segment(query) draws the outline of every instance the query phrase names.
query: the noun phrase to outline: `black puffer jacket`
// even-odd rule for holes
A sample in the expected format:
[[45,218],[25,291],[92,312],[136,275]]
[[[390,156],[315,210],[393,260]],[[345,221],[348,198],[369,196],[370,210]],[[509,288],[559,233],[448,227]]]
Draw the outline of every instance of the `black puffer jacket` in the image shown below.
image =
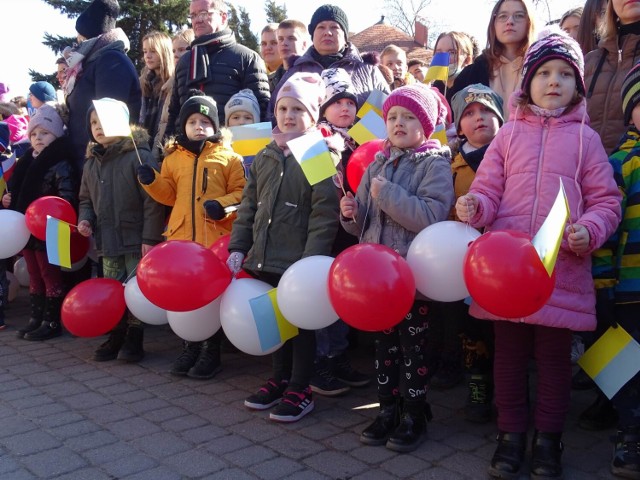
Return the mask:
[[[269,102],[270,92],[266,68],[262,59],[257,53],[236,42],[233,32],[228,28],[216,33],[200,37],[192,42],[190,51],[181,57],[176,67],[174,87],[171,96],[167,129],[164,136],[169,137],[178,132],[176,124],[181,106],[188,98],[189,89],[199,89],[216,101],[220,124],[224,125],[224,107],[231,96],[243,89],[250,89],[255,95],[260,106],[261,118],[265,119],[265,111]],[[203,67],[203,61],[196,61],[196,71],[191,71],[192,57],[198,58],[202,49],[206,49],[209,64]]]

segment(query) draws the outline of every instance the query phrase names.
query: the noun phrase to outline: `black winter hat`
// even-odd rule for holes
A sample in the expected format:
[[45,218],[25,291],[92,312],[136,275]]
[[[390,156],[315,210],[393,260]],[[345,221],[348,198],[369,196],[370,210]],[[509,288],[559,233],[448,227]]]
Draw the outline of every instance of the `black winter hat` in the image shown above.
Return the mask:
[[215,133],[219,132],[220,129],[218,113],[216,103],[214,99],[203,94],[190,97],[183,105],[180,110],[178,121],[181,134],[186,135],[185,130],[185,125],[189,116],[195,113],[199,113],[209,118],[214,125]]
[[319,7],[314,13],[308,27],[309,34],[313,37],[314,32],[318,24],[323,21],[334,21],[339,24],[345,35],[345,40],[348,40],[349,30],[349,24],[347,15],[340,7],[333,5],[327,4]]
[[120,11],[120,7],[117,0],[94,0],[80,15],[77,19],[75,28],[77,32],[85,38],[90,39],[101,35],[115,28],[118,15]]

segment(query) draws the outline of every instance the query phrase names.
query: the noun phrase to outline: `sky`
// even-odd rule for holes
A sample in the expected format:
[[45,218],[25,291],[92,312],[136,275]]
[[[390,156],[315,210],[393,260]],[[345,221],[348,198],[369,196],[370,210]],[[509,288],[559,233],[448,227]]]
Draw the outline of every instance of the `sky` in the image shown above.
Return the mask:
[[[0,74],[0,82],[9,84],[12,96],[26,95],[29,86],[32,82],[28,74],[30,68],[42,73],[55,73],[56,56],[50,49],[42,44],[45,32],[54,35],[75,37],[75,19],[69,19],[59,11],[50,6],[42,0],[2,0],[3,24],[3,36],[5,43],[4,61]],[[494,0],[432,0],[424,12],[426,17],[433,23],[432,31],[461,30],[474,35],[483,49],[486,42],[486,27]],[[378,22],[384,13],[385,0],[366,0],[367,8],[362,8],[363,3],[350,0],[327,0],[327,2],[340,6],[348,16],[351,33],[356,33]],[[296,18],[307,24],[314,11],[320,3],[301,0],[276,0],[277,5],[286,6],[288,18]],[[232,5],[244,7],[249,14],[254,32],[258,33],[266,23],[264,8],[265,0],[231,0]],[[551,18],[558,18],[568,9],[584,4],[579,0],[549,0]],[[538,12],[543,24],[548,20],[550,15],[545,8]],[[16,41],[14,45],[7,43]]]

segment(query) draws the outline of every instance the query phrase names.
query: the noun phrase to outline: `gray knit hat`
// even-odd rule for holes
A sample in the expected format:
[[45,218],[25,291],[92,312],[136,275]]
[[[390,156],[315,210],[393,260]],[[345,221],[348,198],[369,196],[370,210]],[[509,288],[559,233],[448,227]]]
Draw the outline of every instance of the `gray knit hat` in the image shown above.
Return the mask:
[[235,111],[244,111],[252,114],[254,119],[254,123],[260,123],[260,108],[256,97],[252,90],[248,89],[243,89],[231,97],[226,104],[224,108],[225,116],[225,124],[228,124],[229,118]]

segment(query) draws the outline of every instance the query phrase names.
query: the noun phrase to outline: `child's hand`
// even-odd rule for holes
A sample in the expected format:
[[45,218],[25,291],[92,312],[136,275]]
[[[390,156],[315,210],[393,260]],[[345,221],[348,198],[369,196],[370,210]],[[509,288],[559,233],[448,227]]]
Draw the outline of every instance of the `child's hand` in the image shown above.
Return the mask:
[[582,225],[578,224],[574,224],[568,226],[566,230],[568,234],[568,243],[570,250],[578,255],[583,254],[588,252],[589,245],[590,241],[590,236],[588,230]]
[[455,206],[456,210],[456,214],[461,221],[467,222],[475,215],[477,211],[478,199],[472,194],[468,194],[458,198]]
[[144,185],[148,185],[154,182],[155,178],[155,173],[154,169],[150,166],[146,164],[138,165],[137,172],[139,182]]
[[387,182],[387,180],[383,177],[379,175],[378,175],[372,179],[370,187],[370,194],[372,198],[377,199],[381,190],[383,187]]
[[11,203],[11,193],[6,193],[2,198],[2,206],[5,208],[9,208]]
[[244,254],[236,251],[231,253],[227,259],[226,264],[234,277],[240,272],[244,258]]
[[90,222],[86,220],[81,220],[78,224],[77,228],[79,233],[84,236],[87,237],[91,236],[92,232],[92,228]]
[[356,200],[351,192],[347,192],[347,194],[341,198],[340,203],[340,210],[342,215],[346,218],[351,218],[355,219],[357,214],[358,209],[358,205]]
[[141,250],[141,254],[143,258],[153,247],[153,245],[143,244],[142,243]]

